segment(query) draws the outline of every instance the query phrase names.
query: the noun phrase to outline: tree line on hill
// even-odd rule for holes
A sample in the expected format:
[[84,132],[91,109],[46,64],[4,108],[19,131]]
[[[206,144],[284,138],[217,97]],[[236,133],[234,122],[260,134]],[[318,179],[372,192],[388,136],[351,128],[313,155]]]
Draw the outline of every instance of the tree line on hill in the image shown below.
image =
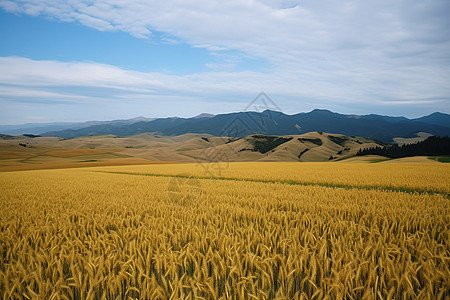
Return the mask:
[[386,146],[382,147],[376,147],[366,148],[357,152],[356,156],[371,155],[378,155],[387,157],[392,158],[398,158],[414,156],[429,156],[446,155],[450,155],[450,138],[446,136],[444,137],[432,136],[421,142],[419,142],[412,144],[407,144],[400,146],[396,144]]

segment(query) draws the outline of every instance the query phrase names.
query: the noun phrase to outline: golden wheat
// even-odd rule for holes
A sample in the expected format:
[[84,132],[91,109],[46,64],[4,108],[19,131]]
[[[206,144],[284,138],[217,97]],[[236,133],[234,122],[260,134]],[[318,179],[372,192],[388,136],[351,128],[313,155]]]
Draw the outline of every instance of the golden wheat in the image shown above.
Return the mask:
[[294,182],[363,187],[381,187],[429,190],[450,193],[450,168],[447,164],[439,163],[332,163],[315,162],[311,163],[273,162],[261,162],[227,163],[216,163],[163,165],[152,165],[109,167],[98,168],[99,170],[148,174],[174,175],[182,173],[188,173],[194,176],[207,177],[218,177],[253,180]]
[[[249,180],[199,179],[182,177],[180,193],[171,192],[172,176],[182,171],[203,176],[193,165],[146,166],[33,171],[0,173],[0,218],[0,292],[3,298],[80,299],[164,299],[172,298],[237,299],[443,299],[450,296],[450,265],[449,243],[450,205],[445,185],[436,180],[437,188],[431,181],[421,182],[421,176],[412,174],[421,172],[422,166],[406,165],[408,172],[385,165],[385,176],[398,179],[393,186],[408,187],[407,191],[372,190],[364,188],[368,182],[382,187],[390,182],[377,174],[381,167],[372,172],[352,166],[342,166],[343,178],[326,181],[322,165],[307,165],[309,175],[297,175],[284,164],[249,164],[231,164],[226,177]],[[331,186],[306,186],[284,182],[288,180],[312,180],[321,174],[320,182]],[[163,174],[168,177],[108,173],[104,171]],[[448,166],[435,173],[425,170],[435,178],[448,177]],[[337,183],[343,183],[354,188],[332,187]],[[349,172],[353,172],[357,182],[350,180]],[[334,173],[336,164],[326,164]],[[257,182],[263,178],[275,182]],[[435,188],[436,192],[422,192]]]

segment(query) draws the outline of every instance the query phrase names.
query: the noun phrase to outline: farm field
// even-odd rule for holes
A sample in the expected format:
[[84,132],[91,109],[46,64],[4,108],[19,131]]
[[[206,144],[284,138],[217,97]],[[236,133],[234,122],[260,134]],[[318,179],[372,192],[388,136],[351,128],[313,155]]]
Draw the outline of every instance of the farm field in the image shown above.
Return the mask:
[[286,299],[445,299],[450,297],[450,165],[429,161],[412,162],[346,163],[243,162],[212,164],[163,164],[4,172],[0,172],[0,293],[4,299],[16,298],[67,299]]

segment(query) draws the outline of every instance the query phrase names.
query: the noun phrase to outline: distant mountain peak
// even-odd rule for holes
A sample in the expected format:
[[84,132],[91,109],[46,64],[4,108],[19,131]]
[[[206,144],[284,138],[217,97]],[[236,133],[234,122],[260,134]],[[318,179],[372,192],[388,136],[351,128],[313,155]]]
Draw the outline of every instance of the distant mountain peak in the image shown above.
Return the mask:
[[192,118],[195,118],[193,119],[207,118],[211,118],[215,116],[214,114],[204,113],[202,113],[198,115]]
[[331,111],[326,109],[315,109],[310,112],[311,113],[322,113],[333,114],[335,113]]
[[282,114],[283,112],[277,110],[267,109],[265,110],[261,113],[266,114],[277,113]]
[[424,122],[436,125],[443,126],[450,128],[450,115],[445,113],[437,112],[435,112],[431,114],[426,116],[414,119],[412,120],[420,122]]
[[432,113],[429,115],[427,116],[450,116],[448,114],[439,112],[435,112],[433,113]]

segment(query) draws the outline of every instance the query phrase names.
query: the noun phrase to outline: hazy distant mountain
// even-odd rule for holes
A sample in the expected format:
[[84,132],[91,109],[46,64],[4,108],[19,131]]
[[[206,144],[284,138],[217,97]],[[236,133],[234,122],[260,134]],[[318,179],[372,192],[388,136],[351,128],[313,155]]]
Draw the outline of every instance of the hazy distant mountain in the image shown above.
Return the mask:
[[93,135],[111,134],[125,136],[148,132],[171,136],[189,133],[202,133],[220,136],[240,137],[253,134],[282,135],[302,134],[314,131],[335,133],[350,136],[362,136],[390,143],[394,137],[415,137],[417,132],[425,132],[435,135],[450,136],[450,122],[448,122],[450,115],[441,113],[435,113],[428,116],[416,119],[410,119],[403,117],[394,117],[375,115],[346,115],[324,110],[317,109],[310,112],[291,115],[268,110],[261,112],[242,112],[203,117],[183,118],[163,118],[126,124],[119,122],[104,123],[76,129],[69,129],[44,133],[45,136],[56,136],[64,138],[70,138]]
[[52,131],[60,131],[68,129],[79,129],[96,125],[108,124],[111,125],[125,125],[132,124],[137,122],[146,121],[146,122],[151,121],[156,119],[152,118],[146,118],[141,116],[136,118],[123,120],[101,121],[75,122],[65,122],[43,123],[32,123],[17,125],[0,125],[0,133],[5,134],[11,135],[32,134],[39,134]]
[[80,123],[68,122],[55,122],[53,123],[32,123],[16,125],[0,125],[0,133],[4,134],[13,135],[18,135],[26,133],[33,134],[37,134],[49,131],[53,131],[62,130],[72,127]]
[[436,112],[426,116],[420,118],[414,119],[412,120],[416,121],[421,122],[429,124],[437,125],[445,127],[450,127],[450,115],[442,113]]
[[133,124],[139,122],[147,122],[155,120],[155,118],[146,118],[141,116],[135,118],[122,120],[102,121],[90,121],[78,124],[75,126],[71,127],[71,129],[77,129],[98,125],[114,125],[112,126],[121,125],[126,125]]
[[202,113],[194,117],[195,119],[206,118],[211,118],[215,116],[215,115],[207,113]]

